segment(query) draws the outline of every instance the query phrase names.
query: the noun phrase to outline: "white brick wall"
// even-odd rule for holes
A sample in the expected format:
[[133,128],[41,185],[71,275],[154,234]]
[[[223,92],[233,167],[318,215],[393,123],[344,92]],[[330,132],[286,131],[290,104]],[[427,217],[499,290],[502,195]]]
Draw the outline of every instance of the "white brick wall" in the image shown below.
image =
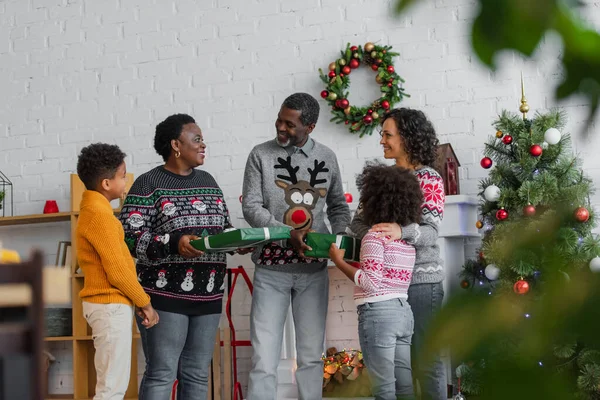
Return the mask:
[[[392,0],[312,0],[308,1],[246,0],[128,0],[114,1],[72,0],[0,0],[0,169],[14,181],[15,211],[18,215],[41,212],[45,199],[56,199],[62,211],[68,209],[69,184],[68,173],[74,172],[78,150],[95,140],[119,144],[128,154],[128,170],[138,175],[161,161],[151,148],[154,126],[172,112],[191,112],[205,133],[209,153],[205,168],[216,176],[223,189],[234,217],[242,216],[239,202],[245,158],[253,145],[273,136],[273,123],[281,101],[293,91],[307,91],[316,97],[323,88],[316,69],[328,67],[348,41],[358,45],[370,40],[394,46],[401,54],[395,68],[406,80],[406,91],[412,95],[401,105],[421,108],[431,117],[443,142],[451,142],[460,157],[463,193],[475,193],[478,180],[486,174],[479,166],[484,140],[493,132],[490,123],[502,108],[517,110],[520,97],[519,74],[525,74],[528,101],[533,111],[555,106],[551,90],[560,77],[555,68],[559,51],[557,41],[550,37],[531,62],[506,53],[498,58],[498,71],[488,72],[471,53],[468,44],[469,25],[473,14],[473,0],[439,0],[425,3],[401,18],[391,16]],[[365,159],[381,155],[377,136],[360,139],[348,133],[343,125],[331,125],[325,103],[320,100],[323,110],[314,137],[336,150],[348,190],[357,196],[354,179]],[[339,347],[357,347],[355,313],[351,298],[351,283],[331,269],[331,294],[327,344]],[[26,254],[32,246],[42,247],[53,261],[57,239],[69,238],[68,223],[0,229],[0,236],[5,245]],[[577,98],[565,103],[571,119],[568,128],[576,138],[574,148],[583,155],[587,172],[600,185],[600,160],[592,156],[600,148],[596,132],[587,143],[579,140],[586,111],[583,100]],[[238,339],[248,338],[249,295],[241,290],[236,302]],[[69,389],[68,360],[53,366],[51,389],[58,391]],[[368,82],[355,82],[353,98],[369,99],[373,90],[370,71],[355,72],[356,80],[368,77]],[[582,12],[590,23],[600,26],[600,1],[590,0]],[[249,352],[241,350],[240,374],[247,372]],[[58,346],[59,358],[70,352]]]

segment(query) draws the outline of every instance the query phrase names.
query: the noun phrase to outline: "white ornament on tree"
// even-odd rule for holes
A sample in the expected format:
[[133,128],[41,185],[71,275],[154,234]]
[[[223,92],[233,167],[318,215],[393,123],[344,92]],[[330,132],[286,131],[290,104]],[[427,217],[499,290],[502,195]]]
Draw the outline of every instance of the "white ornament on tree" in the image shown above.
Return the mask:
[[494,280],[498,279],[500,273],[500,269],[494,264],[490,264],[486,267],[484,272],[486,277],[490,280]]
[[496,202],[500,197],[500,190],[497,186],[493,185],[489,185],[484,191],[484,198],[488,201],[492,202]]
[[596,256],[598,257],[594,257],[590,262],[589,267],[592,272],[596,273],[600,272],[600,257]]
[[543,150],[546,150],[548,148],[549,144],[549,143],[545,141],[543,142],[542,142],[541,146]]
[[554,128],[550,128],[544,132],[544,141],[551,145],[553,145],[559,143],[561,139],[561,133],[558,129]]

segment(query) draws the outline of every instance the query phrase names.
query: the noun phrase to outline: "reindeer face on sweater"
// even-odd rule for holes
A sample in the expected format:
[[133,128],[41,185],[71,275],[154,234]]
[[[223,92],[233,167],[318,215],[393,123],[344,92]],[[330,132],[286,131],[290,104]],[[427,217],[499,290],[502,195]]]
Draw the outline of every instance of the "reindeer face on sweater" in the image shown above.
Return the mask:
[[310,182],[298,179],[296,174],[300,168],[291,166],[291,156],[286,159],[278,158],[278,164],[274,165],[276,169],[285,169],[289,175],[278,175],[275,181],[276,185],[284,190],[285,194],[285,201],[289,206],[288,210],[284,213],[284,223],[296,229],[310,229],[312,225],[313,219],[312,211],[316,205],[319,198],[327,196],[327,188],[315,188],[317,184],[327,183],[327,179],[317,179],[318,174],[322,172],[325,173],[329,171],[325,166],[325,162],[314,161],[314,168],[307,168],[310,175]]

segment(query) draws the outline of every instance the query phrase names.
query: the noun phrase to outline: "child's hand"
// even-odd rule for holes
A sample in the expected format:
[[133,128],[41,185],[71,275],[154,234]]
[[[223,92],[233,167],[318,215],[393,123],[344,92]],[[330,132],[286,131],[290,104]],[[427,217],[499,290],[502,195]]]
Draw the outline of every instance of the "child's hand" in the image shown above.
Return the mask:
[[158,324],[159,320],[159,316],[155,309],[154,309],[150,303],[148,305],[139,309],[138,315],[143,319],[142,325],[148,329],[152,327],[157,324]]
[[332,243],[329,250],[329,256],[332,261],[337,264],[338,263],[342,261],[345,254],[345,250],[341,249],[338,248],[335,243]]
[[377,238],[382,238],[387,236],[391,237],[385,242],[388,243],[394,240],[401,239],[402,235],[402,230],[400,226],[396,223],[380,223],[372,226],[369,232],[378,232]]

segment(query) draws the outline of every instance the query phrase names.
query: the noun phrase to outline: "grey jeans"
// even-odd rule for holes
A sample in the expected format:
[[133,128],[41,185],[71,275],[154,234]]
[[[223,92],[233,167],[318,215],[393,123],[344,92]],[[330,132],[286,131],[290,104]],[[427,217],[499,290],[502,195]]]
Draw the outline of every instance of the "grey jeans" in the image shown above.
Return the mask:
[[252,367],[250,373],[247,400],[275,400],[277,387],[277,369],[280,359],[285,320],[291,302],[296,337],[297,363],[296,378],[300,400],[321,400],[322,393],[323,362],[321,358],[324,347],[325,326],[328,304],[329,278],[327,268],[311,273],[296,273],[268,270],[257,267],[254,276],[254,287],[251,311],[250,333],[253,350]]
[[359,339],[365,362],[371,381],[374,396],[376,400],[413,400],[414,396],[411,366],[411,339],[414,323],[411,307],[406,300],[396,299],[386,300],[386,301],[367,303],[357,306],[359,325]]
[[412,361],[413,377],[419,381],[422,396],[422,400],[447,400],[447,385],[444,367],[439,354],[430,362],[424,365],[420,365],[418,357],[420,350],[424,343],[425,337],[429,333],[428,328],[430,322],[441,307],[444,294],[443,285],[441,282],[432,284],[427,283],[410,285],[408,292],[408,301],[412,308],[415,323],[413,339],[412,354]]

